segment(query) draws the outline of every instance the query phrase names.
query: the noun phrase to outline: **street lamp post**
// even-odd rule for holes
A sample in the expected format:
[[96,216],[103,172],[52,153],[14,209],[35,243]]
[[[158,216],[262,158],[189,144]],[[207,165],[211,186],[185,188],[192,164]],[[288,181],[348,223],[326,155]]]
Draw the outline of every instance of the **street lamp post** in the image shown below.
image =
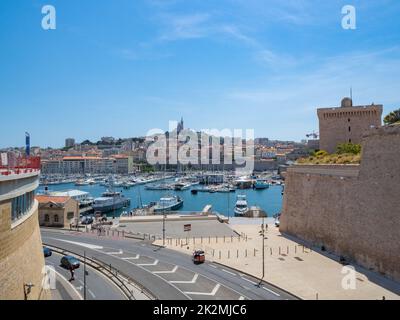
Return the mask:
[[163,216],[163,246],[165,246],[165,226],[166,214],[164,211]]
[[84,300],[86,300],[86,290],[87,292],[86,287],[87,289],[86,282],[86,277],[87,273],[86,268],[86,251],[84,251]]
[[264,224],[264,217],[262,222],[260,234],[262,237],[262,276],[259,283],[259,285],[260,287],[264,279],[265,275],[265,235],[267,227]]

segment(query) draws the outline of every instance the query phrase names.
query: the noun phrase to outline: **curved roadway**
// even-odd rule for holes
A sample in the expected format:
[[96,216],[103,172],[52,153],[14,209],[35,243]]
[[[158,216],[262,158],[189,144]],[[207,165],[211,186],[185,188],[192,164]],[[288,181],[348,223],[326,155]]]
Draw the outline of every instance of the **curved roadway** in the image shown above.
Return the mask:
[[86,251],[86,255],[97,259],[112,266],[133,279],[149,290],[158,300],[184,300],[188,299],[199,300],[242,300],[246,299],[263,300],[289,300],[296,299],[296,297],[276,287],[266,283],[258,287],[258,280],[253,277],[243,274],[230,268],[207,262],[201,265],[195,265],[187,255],[168,249],[155,247],[150,242],[135,240],[125,240],[94,236],[87,234],[42,230],[42,239],[44,243],[58,247],[80,254]]

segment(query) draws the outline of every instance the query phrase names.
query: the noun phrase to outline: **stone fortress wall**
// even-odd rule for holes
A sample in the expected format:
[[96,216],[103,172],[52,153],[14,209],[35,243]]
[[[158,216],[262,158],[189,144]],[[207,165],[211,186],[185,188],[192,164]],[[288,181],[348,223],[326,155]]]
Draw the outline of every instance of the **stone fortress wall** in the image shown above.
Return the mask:
[[362,144],[362,161],[360,165],[297,165],[289,168],[286,177],[286,184],[280,230],[284,233],[297,237],[318,246],[324,245],[326,249],[338,255],[345,256],[349,260],[369,269],[380,273],[400,282],[400,126],[388,126],[390,127],[373,128],[364,134]]

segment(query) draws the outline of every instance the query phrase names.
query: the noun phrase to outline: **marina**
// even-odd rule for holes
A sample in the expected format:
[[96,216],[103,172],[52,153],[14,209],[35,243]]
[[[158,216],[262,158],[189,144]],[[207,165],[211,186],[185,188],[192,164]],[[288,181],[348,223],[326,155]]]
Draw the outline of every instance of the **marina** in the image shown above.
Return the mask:
[[[201,212],[206,205],[211,205],[213,211],[231,217],[235,215],[234,210],[238,194],[245,195],[248,203],[248,208],[256,207],[265,212],[271,217],[281,211],[283,187],[276,178],[271,181],[272,174],[265,175],[262,179],[269,182],[267,188],[257,189],[252,184],[249,188],[239,189],[235,184],[234,177],[225,175],[224,183],[210,184],[210,178],[202,184],[194,176],[188,177],[179,177],[171,174],[165,175],[158,175],[133,177],[129,176],[114,177],[114,189],[129,202],[120,207],[111,205],[103,212],[109,216],[118,216],[125,212],[135,211],[139,215],[137,208],[154,207],[163,199],[176,196],[182,200],[178,207],[172,209],[181,212]],[[86,192],[89,202],[97,198],[98,203],[107,199],[100,200],[109,187],[106,181],[109,177],[101,176],[99,177],[90,177],[96,182],[92,184],[75,185],[76,180],[81,178],[76,177],[74,181],[60,177],[60,181],[71,181],[63,184],[44,184],[39,187],[38,193],[44,193],[46,188],[50,192],[63,192],[74,190]],[[95,204],[94,208],[81,204],[81,214],[92,213],[99,208]],[[119,182],[132,182],[129,187]],[[216,175],[210,175],[214,180]],[[144,215],[147,210],[142,210]],[[217,182],[222,181],[218,178]]]

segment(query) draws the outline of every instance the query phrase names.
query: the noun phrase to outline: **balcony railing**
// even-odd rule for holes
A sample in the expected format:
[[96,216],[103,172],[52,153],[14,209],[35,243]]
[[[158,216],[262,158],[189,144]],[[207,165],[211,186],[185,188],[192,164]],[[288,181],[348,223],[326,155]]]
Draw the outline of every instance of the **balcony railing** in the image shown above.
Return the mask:
[[21,174],[36,172],[40,171],[41,164],[40,157],[10,157],[5,154],[1,154],[0,161],[0,174],[4,176],[4,175]]

